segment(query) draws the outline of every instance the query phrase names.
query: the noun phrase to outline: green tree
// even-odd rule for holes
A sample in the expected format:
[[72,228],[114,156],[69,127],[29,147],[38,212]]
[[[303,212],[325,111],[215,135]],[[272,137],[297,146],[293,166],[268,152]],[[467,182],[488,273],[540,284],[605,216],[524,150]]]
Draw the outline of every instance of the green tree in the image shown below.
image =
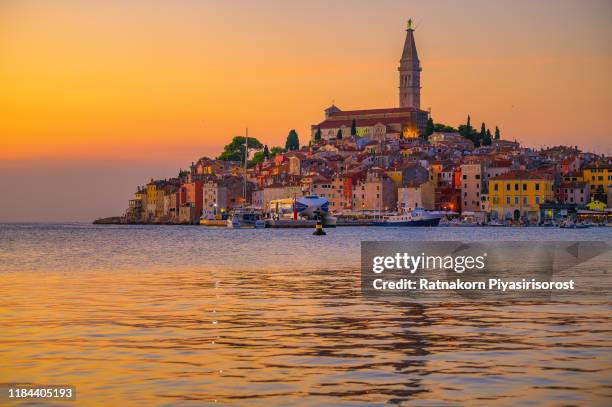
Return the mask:
[[351,129],[351,136],[353,136],[353,137],[357,135],[357,132],[356,123],[355,119],[352,120]]
[[250,167],[257,165],[261,163],[265,160],[264,151],[257,151],[253,156],[253,158],[248,162],[247,166]]
[[300,146],[299,138],[297,132],[293,128],[289,133],[286,140],[285,149],[288,151],[299,150]]
[[272,149],[270,151],[271,158],[272,157],[276,156],[274,155],[285,153],[286,151],[284,148],[280,147],[272,147]]
[[473,134],[473,129],[471,125],[471,118],[469,114],[465,125],[460,125],[459,127],[459,131],[462,136],[469,139],[473,141],[472,139],[473,137],[472,132]]
[[316,132],[315,135],[314,140],[315,142],[319,142],[321,139],[321,129],[322,128],[318,127]]
[[432,118],[429,118],[426,124],[424,131],[425,132],[421,135],[423,139],[428,140],[429,136],[430,136],[433,134],[434,130],[434,123]]
[[485,136],[482,141],[482,145],[487,146],[492,144],[492,137],[491,133],[489,129],[487,129],[485,135]]
[[267,145],[264,146],[263,155],[265,159],[269,159],[270,157],[270,152]]
[[[245,149],[245,142],[246,138],[242,136],[237,136],[232,139],[232,141],[224,147],[224,151],[216,158],[224,161],[237,161],[244,165]],[[250,137],[248,139],[248,146],[249,150],[260,150],[264,147],[256,138]]]
[[494,134],[495,140],[499,140],[500,138],[500,131],[498,127],[496,125],[495,130],[495,136]]
[[481,141],[486,137],[486,126],[484,122],[481,124],[481,128],[480,131],[479,136],[478,136]]
[[457,132],[457,129],[454,128],[445,124],[439,123],[435,123],[434,126],[434,132],[451,132],[449,133]]
[[342,138],[342,131],[339,127],[336,137],[337,140],[341,140]]

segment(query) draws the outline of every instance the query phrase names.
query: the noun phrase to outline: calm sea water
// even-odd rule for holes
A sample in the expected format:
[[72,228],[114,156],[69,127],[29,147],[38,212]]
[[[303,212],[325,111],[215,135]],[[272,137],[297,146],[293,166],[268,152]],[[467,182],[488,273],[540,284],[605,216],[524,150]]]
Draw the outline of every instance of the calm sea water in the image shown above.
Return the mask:
[[367,299],[360,295],[359,260],[361,240],[612,240],[612,228],[569,230],[545,228],[332,228],[325,237],[311,236],[312,230],[232,230],[185,226],[97,226],[82,224],[0,224],[0,383],[74,384],[77,388],[77,405],[199,405],[212,403],[232,405],[454,405],[459,404],[612,405],[612,323],[610,298],[558,303],[461,302],[421,304]]

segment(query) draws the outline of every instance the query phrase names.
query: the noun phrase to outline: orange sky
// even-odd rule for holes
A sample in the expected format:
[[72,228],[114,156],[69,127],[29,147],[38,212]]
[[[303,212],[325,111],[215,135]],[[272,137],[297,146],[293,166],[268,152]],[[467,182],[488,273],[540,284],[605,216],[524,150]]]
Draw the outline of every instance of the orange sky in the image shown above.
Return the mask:
[[251,134],[270,145],[283,144],[289,129],[296,128],[303,143],[308,139],[310,124],[321,121],[324,108],[334,102],[343,109],[397,106],[397,68],[405,33],[405,21],[411,16],[417,23],[416,39],[422,66],[422,107],[431,109],[435,120],[457,126],[469,112],[476,127],[484,120],[491,128],[498,124],[504,136],[530,145],[577,144],[583,148],[610,154],[608,118],[612,115],[612,3],[608,1],[460,1],[313,1],[309,2],[261,1],[210,2],[206,1],[1,1],[0,5],[0,136],[2,140],[0,162],[39,165],[57,162],[93,165],[106,162],[147,163],[153,176],[163,167],[182,167],[203,155],[217,155],[227,141],[249,126]]

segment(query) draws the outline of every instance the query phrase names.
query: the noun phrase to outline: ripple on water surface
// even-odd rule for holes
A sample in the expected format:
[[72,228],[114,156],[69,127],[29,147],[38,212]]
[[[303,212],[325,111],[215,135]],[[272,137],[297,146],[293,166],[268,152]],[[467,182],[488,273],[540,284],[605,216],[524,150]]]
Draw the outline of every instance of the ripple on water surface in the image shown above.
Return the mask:
[[437,228],[413,229],[337,228],[321,239],[304,230],[236,231],[195,227],[104,227],[85,225],[2,225],[0,233],[0,382],[64,383],[77,385],[78,399],[87,404],[199,404],[209,402],[252,405],[385,404],[516,404],[525,402],[567,404],[610,404],[612,352],[610,302],[603,300],[556,303],[461,302],[420,304],[367,299],[360,297],[359,240],[592,240],[611,239],[610,231],[603,228],[578,232],[535,228]]

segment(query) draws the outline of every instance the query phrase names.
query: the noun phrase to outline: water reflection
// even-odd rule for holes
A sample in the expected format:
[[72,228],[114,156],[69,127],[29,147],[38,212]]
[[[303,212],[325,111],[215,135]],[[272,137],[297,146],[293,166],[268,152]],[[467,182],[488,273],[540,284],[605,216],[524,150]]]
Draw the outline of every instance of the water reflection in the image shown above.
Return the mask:
[[[79,405],[201,405],[206,403],[256,405],[364,405],[381,404],[412,405],[501,404],[608,404],[610,399],[612,355],[610,302],[606,300],[555,303],[459,302],[421,304],[360,297],[359,271],[348,258],[355,245],[353,231],[346,232],[344,245],[322,247],[287,234],[284,255],[274,241],[274,254],[265,253],[261,242],[240,240],[240,252],[226,250],[226,256],[250,256],[259,250],[258,262],[247,267],[224,267],[218,249],[228,244],[227,237],[212,242],[188,243],[190,233],[202,233],[201,229],[165,232],[170,248],[158,240],[157,232],[118,237],[123,246],[107,236],[109,232],[83,231],[79,248],[66,231],[35,231],[36,240],[21,232],[3,236],[0,245],[4,271],[0,276],[0,382],[70,383],[77,386]],[[142,255],[134,247],[157,247],[156,256]],[[63,232],[67,236],[61,244],[56,240]],[[302,256],[300,266],[293,256]],[[87,252],[94,258],[81,258]]]

